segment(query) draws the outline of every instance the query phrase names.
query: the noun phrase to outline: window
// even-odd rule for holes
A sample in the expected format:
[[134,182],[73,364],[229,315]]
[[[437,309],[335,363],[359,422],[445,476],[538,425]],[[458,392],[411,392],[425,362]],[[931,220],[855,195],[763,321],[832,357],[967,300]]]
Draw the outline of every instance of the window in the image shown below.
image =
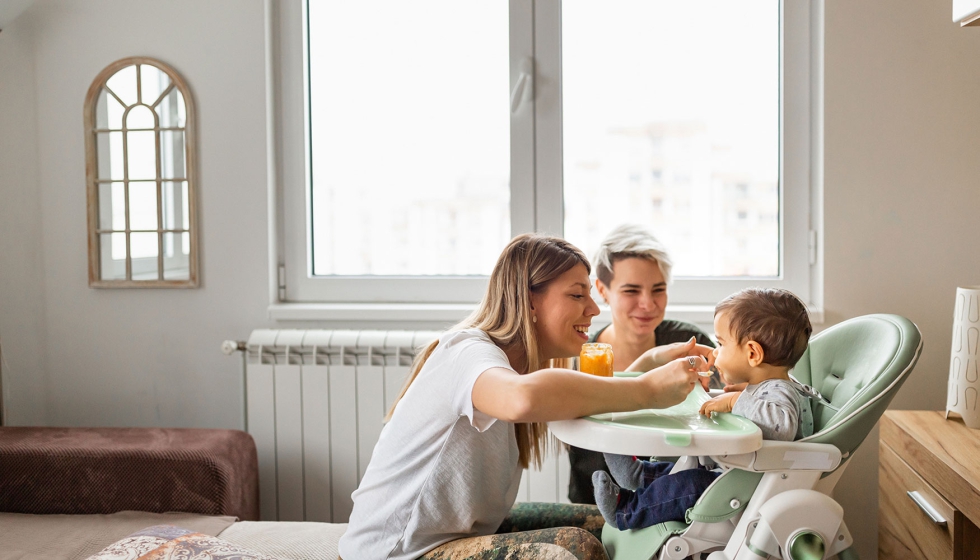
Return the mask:
[[145,58],[129,58],[115,62],[100,73],[91,86],[86,99],[85,111],[89,235],[89,267],[90,287],[194,287],[198,285],[194,192],[193,107],[186,85],[173,69],[158,61]]
[[311,2],[303,9],[281,5],[278,80],[282,109],[282,214],[278,302],[451,303],[477,302],[500,249],[513,235],[530,230],[562,235],[590,254],[607,231],[622,222],[642,223],[664,241],[676,261],[672,304],[709,305],[743,286],[785,286],[812,303],[818,300],[813,225],[819,209],[811,209],[812,119],[811,92],[819,92],[813,44],[819,43],[819,13],[809,3],[624,0],[597,3],[575,0],[457,2],[434,0],[409,5],[392,0],[381,9],[340,2]]
[[[380,11],[375,3],[343,2],[309,2],[309,78],[310,120],[312,275],[317,276],[443,276],[488,275],[497,256],[511,237],[509,202],[510,158],[509,138],[508,11],[506,2],[459,2],[455,0],[426,0],[424,12],[439,17],[420,17],[419,4],[388,1]],[[339,85],[337,76],[350,77],[348,86]]]

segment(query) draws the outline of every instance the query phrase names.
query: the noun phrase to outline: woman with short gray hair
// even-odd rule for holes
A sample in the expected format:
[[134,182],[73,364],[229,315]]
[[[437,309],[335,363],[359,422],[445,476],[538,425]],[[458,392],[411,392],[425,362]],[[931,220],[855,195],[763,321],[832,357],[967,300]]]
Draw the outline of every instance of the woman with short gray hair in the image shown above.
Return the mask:
[[597,278],[603,282],[606,286],[610,286],[613,276],[613,266],[615,261],[632,257],[643,258],[657,264],[667,285],[671,282],[672,261],[664,245],[645,229],[635,224],[623,224],[612,230],[602,242],[593,259],[593,264]]
[[[609,343],[613,346],[614,371],[647,371],[649,365],[658,363],[658,355],[682,345],[715,347],[706,333],[693,324],[664,318],[667,301],[667,288],[671,280],[672,261],[664,245],[646,229],[637,225],[626,224],[613,229],[602,242],[593,260],[596,275],[595,286],[599,294],[609,306],[612,316],[612,323],[590,335],[589,342]],[[571,474],[569,488],[569,500],[574,503],[595,503],[591,474],[597,470],[608,470],[601,453],[570,446]]]

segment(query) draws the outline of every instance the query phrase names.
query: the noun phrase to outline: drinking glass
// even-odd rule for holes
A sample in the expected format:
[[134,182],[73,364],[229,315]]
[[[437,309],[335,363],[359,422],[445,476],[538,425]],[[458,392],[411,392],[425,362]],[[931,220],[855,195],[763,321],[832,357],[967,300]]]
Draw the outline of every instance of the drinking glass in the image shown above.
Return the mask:
[[609,377],[613,377],[613,355],[612,346],[607,343],[587,343],[582,345],[579,361],[579,367],[580,371],[594,375]]

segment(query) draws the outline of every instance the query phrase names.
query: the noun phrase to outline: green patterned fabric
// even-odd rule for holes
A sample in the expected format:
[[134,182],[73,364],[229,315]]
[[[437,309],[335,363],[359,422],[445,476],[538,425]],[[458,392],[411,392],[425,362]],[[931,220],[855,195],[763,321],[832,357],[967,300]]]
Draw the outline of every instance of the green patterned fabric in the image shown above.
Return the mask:
[[600,540],[604,520],[597,506],[580,504],[563,504],[528,502],[515,504],[497,531],[498,534],[559,527],[577,527],[590,532]]
[[421,560],[606,560],[606,556],[601,542],[589,532],[579,528],[567,527],[561,527],[531,531],[500,534],[456,540],[441,546],[423,556]]
[[589,505],[542,503],[521,503],[515,505],[495,535],[461,539],[447,543],[429,552],[418,560],[607,560],[600,538],[604,521],[597,507]]

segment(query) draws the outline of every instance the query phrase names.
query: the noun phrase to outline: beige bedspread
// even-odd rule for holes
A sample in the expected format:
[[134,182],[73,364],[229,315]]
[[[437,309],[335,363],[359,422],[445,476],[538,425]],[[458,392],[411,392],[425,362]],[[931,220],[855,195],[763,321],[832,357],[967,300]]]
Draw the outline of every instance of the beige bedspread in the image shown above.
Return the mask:
[[158,514],[142,512],[126,511],[108,515],[40,515],[0,513],[0,560],[82,560],[125,536],[149,526],[164,524],[174,525],[209,535],[216,536],[235,522],[235,517],[206,516],[197,514],[177,513]]
[[338,544],[340,538],[346,530],[347,524],[337,524],[314,522],[237,522],[218,535],[219,538],[280,560],[335,560],[339,557]]

